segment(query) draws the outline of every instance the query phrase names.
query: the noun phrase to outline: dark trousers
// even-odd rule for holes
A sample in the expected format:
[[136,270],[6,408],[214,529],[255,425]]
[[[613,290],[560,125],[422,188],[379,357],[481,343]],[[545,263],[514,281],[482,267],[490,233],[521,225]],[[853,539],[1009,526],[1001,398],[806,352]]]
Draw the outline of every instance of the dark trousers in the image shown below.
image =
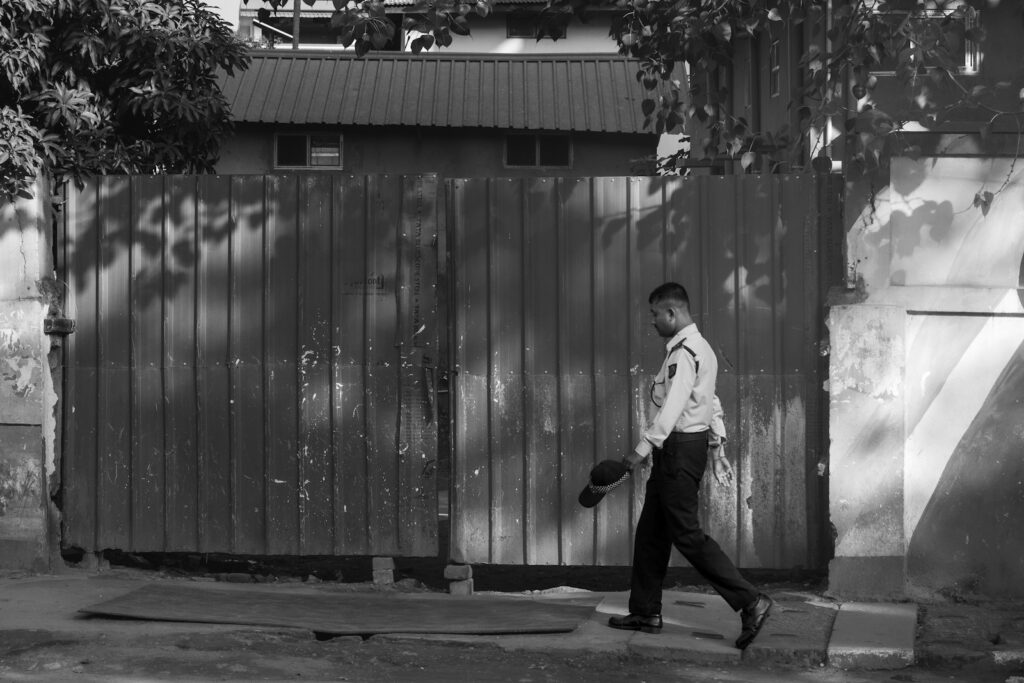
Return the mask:
[[758,596],[757,588],[745,580],[717,543],[701,530],[698,515],[698,499],[700,485],[708,460],[708,432],[694,434],[672,433],[661,449],[654,449],[651,475],[647,484],[645,501],[636,529],[629,604],[630,613],[647,616],[661,614],[662,587],[673,545],[736,611],[752,603]]

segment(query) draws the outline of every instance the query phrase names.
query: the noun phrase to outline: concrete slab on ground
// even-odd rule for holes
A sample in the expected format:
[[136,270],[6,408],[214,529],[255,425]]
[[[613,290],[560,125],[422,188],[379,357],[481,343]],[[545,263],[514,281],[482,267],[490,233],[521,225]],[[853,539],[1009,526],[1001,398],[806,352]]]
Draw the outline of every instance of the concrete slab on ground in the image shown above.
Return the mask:
[[835,668],[864,670],[881,669],[896,669],[914,664],[914,649],[917,624],[917,604],[907,604],[847,602],[841,605],[834,623],[827,653],[828,663]]
[[745,661],[787,665],[795,667],[816,667],[826,663],[828,646],[834,621],[839,608],[838,603],[818,599],[814,596],[794,593],[772,595],[775,602],[769,617],[757,638],[742,654]]
[[[817,667],[825,662],[829,637],[838,606],[810,595],[790,594],[775,596],[776,605],[757,640],[745,651],[736,650],[734,643],[741,630],[740,617],[717,595],[667,590],[663,597],[663,630],[659,635],[613,629],[606,624],[610,616],[628,613],[628,592],[587,593],[582,594],[602,598],[591,619],[572,632],[554,635],[506,635],[499,638],[484,636],[397,634],[377,635],[375,639],[399,641],[412,640],[431,640],[481,645],[490,644],[509,651],[576,651],[598,653],[634,654],[642,657],[699,664],[737,664],[742,660],[760,664],[793,667]],[[522,599],[557,600],[579,597],[581,592],[561,592],[521,594]]]
[[[536,651],[581,651],[586,652],[632,654],[664,660],[708,664],[737,664],[742,654],[733,644],[740,631],[740,619],[719,596],[706,594],[666,591],[663,598],[663,612],[664,628],[659,635],[613,629],[607,625],[609,616],[628,613],[628,592],[585,592],[581,594],[602,598],[591,618],[571,633],[526,635],[505,635],[500,637],[443,635],[393,634],[374,636],[374,639],[401,641],[408,640],[439,640],[472,644],[493,644],[505,650]],[[523,599],[562,600],[580,597],[580,593],[554,592],[522,595]]]
[[[662,600],[662,612],[664,627],[660,634],[647,634],[633,631],[628,643],[628,650],[631,654],[668,660],[679,660],[704,664],[721,663],[734,664],[739,662],[742,653],[734,645],[741,629],[739,616],[717,595],[672,591],[665,591]],[[604,593],[604,599],[597,609],[597,613],[605,624],[609,616],[628,614],[628,592]]]

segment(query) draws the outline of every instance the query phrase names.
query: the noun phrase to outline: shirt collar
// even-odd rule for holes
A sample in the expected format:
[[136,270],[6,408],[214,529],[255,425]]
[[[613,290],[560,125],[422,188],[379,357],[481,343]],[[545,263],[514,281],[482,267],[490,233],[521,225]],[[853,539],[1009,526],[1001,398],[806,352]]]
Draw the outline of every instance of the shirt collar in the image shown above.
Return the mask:
[[680,342],[698,331],[695,323],[691,323],[678,332],[667,342],[666,347],[669,351]]

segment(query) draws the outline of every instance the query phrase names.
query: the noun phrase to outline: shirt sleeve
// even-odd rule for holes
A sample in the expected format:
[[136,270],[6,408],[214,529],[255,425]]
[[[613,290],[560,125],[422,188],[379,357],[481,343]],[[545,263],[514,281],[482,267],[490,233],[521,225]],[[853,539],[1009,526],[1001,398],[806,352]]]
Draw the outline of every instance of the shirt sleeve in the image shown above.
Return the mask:
[[661,447],[665,440],[670,435],[681,416],[695,384],[696,376],[696,368],[693,360],[688,354],[684,353],[679,355],[676,372],[670,383],[664,403],[648,428],[643,434],[643,438],[635,448],[635,452],[644,458],[648,457],[655,447]]
[[719,397],[715,393],[712,403],[712,417],[710,427],[709,443],[713,445],[719,445],[725,443],[727,439],[724,421],[724,412]]

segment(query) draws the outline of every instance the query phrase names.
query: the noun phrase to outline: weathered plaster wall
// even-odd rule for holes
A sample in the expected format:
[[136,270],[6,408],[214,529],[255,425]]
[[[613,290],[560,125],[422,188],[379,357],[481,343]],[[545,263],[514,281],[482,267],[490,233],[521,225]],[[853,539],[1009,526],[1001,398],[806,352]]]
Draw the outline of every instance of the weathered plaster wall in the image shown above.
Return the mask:
[[48,359],[51,344],[42,327],[48,311],[52,270],[49,243],[48,199],[39,190],[37,199],[0,206],[0,567],[45,570],[50,566],[50,534],[48,504],[48,482],[55,472],[53,411],[55,400]]
[[[1024,596],[1024,447],[1024,289],[1024,222],[1024,175],[1008,159],[944,158],[894,161],[891,181],[850,224],[847,242],[848,289],[833,294],[828,323],[830,334],[830,514],[836,533],[836,551],[830,567],[830,590],[839,596],[890,597],[958,593]],[[987,213],[973,205],[975,194],[986,191],[996,193]]]

